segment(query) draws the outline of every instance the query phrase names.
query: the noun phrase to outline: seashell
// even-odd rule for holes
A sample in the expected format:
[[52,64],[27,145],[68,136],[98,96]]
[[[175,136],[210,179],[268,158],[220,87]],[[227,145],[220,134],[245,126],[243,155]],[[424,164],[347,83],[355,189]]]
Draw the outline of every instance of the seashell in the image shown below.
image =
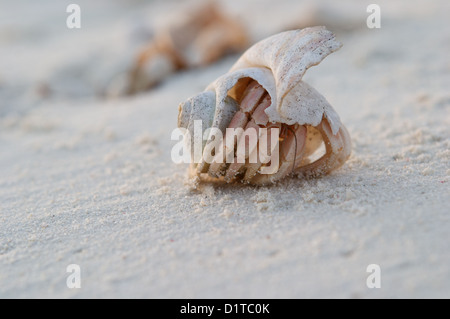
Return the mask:
[[210,64],[228,53],[241,51],[247,47],[248,41],[244,27],[237,21],[225,14],[213,1],[196,5],[188,12],[183,11],[179,17],[166,28],[156,34],[152,42],[139,53],[136,63],[131,72],[129,85],[126,93],[131,94],[150,88],[177,70],[203,66]]
[[[201,146],[201,160],[190,165],[190,176],[198,176],[201,180],[216,179],[231,182],[240,180],[247,183],[259,185],[272,183],[292,174],[303,176],[320,176],[340,167],[349,157],[351,150],[351,141],[348,133],[334,109],[320,93],[301,79],[308,68],[318,64],[327,56],[342,46],[335,38],[334,34],[322,27],[313,27],[300,30],[288,31],[272,36],[257,43],[245,52],[227,73],[217,79],[208,86],[205,91],[180,104],[179,109],[178,126],[186,129],[190,136],[195,136],[194,121],[202,121],[202,136],[208,128],[216,128],[225,136],[218,152],[212,154],[207,146],[214,142],[211,134]],[[248,145],[245,134],[250,129],[257,131],[257,146],[245,151],[245,161],[238,161],[240,144]],[[266,159],[260,152],[255,163],[249,160],[252,151],[263,149],[263,145],[278,145]],[[228,133],[230,128],[240,128],[245,129],[243,134],[237,134],[236,138]],[[269,138],[277,128],[280,136],[274,142]],[[275,171],[267,173],[267,168],[278,161]],[[187,140],[191,150],[195,148],[194,139]],[[233,160],[227,161],[230,156]]]

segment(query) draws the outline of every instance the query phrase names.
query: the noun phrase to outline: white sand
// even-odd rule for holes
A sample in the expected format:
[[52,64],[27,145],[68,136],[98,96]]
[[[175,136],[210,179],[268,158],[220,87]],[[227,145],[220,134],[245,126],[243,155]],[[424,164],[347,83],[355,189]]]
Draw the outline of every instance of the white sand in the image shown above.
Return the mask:
[[[208,68],[184,72],[174,76],[155,89],[141,95],[108,101],[94,96],[114,74],[127,67],[141,42],[139,31],[161,19],[161,11],[178,8],[176,3],[135,4],[130,9],[124,1],[100,1],[78,1],[82,9],[82,30],[67,30],[65,6],[48,1],[27,5],[1,4],[0,14],[0,297],[77,297],[226,298],[236,297],[265,298],[338,297],[347,298],[398,297],[450,297],[450,92],[450,30],[448,1],[378,1],[382,9],[382,29],[370,30],[365,25],[367,1],[342,1],[342,7],[328,7],[336,14],[329,24],[344,27],[353,23],[356,29],[336,33],[344,47],[307,73],[306,80],[320,91],[337,110],[353,138],[354,152],[345,166],[332,174],[316,180],[289,179],[273,187],[203,185],[198,191],[192,188],[186,178],[186,166],[172,164],[170,132],[176,127],[178,103],[201,90],[230,67],[237,57],[229,57]],[[237,1],[224,5],[231,12],[250,11],[246,21],[255,40],[294,24],[294,19],[302,16],[304,4],[292,0],[259,8],[255,1]],[[382,288],[368,290],[366,266],[373,263],[381,265]],[[66,266],[74,263],[81,266],[81,290],[66,287]],[[45,99],[45,85],[50,86],[52,94]]]

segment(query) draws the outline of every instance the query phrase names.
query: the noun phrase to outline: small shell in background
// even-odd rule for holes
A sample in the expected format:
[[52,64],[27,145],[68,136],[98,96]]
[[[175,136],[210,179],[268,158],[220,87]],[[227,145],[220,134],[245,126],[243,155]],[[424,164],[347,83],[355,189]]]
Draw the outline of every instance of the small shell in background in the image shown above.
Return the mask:
[[248,39],[244,27],[236,20],[228,16],[216,3],[207,1],[196,5],[189,12],[185,12],[174,20],[168,27],[156,33],[151,43],[139,53],[134,66],[128,75],[126,85],[122,80],[118,81],[117,87],[113,90],[116,94],[119,90],[123,94],[133,94],[150,88],[178,70],[208,65],[229,53],[243,51],[248,45]]
[[[245,52],[228,72],[209,85],[205,91],[180,104],[179,110],[178,125],[194,136],[194,121],[201,120],[203,131],[210,127],[219,129],[227,140],[227,128],[255,129],[258,133],[258,147],[270,137],[260,128],[279,128],[279,153],[271,154],[270,161],[265,161],[259,158],[256,163],[249,161],[250,149],[246,155],[245,162],[238,161],[238,148],[242,134],[234,143],[234,148],[223,145],[224,151],[216,154],[212,162],[205,159],[210,155],[203,151],[203,158],[197,164],[194,160],[190,167],[190,176],[197,176],[202,180],[216,179],[228,182],[239,181],[259,185],[276,182],[293,173],[304,176],[317,176],[328,173],[342,165],[350,155],[351,149],[350,136],[334,109],[321,94],[301,79],[308,68],[318,64],[327,56],[342,46],[335,38],[334,34],[322,27],[313,27],[300,30],[288,31],[272,36],[257,43]],[[278,166],[274,173],[263,173],[263,169],[273,164],[276,155]],[[231,163],[223,160],[231,153],[235,160]],[[212,141],[208,140],[203,145],[203,150]],[[191,145],[191,151],[196,146]]]

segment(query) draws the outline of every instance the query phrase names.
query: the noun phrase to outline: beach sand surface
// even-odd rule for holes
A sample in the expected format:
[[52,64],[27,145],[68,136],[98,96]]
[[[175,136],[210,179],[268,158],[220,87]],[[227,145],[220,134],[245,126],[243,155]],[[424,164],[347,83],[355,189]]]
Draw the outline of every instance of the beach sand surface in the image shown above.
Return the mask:
[[[253,42],[290,27],[300,26],[308,9],[321,9],[317,22],[329,22],[344,47],[308,71],[304,79],[324,95],[338,113],[352,136],[353,153],[345,165],[326,177],[306,180],[291,177],[274,186],[256,187],[243,185],[195,184],[188,180],[186,164],[176,165],[171,161],[171,132],[176,128],[179,103],[203,90],[210,82],[227,71],[239,55],[229,56],[208,67],[180,72],[148,92],[108,100],[101,96],[112,77],[129,68],[150,27],[163,21],[164,13],[175,11],[180,2],[169,2],[79,1],[82,12],[82,29],[72,31],[65,26],[65,5],[48,1],[0,4],[0,180],[0,298],[420,298],[450,298],[450,57],[449,1],[380,1],[382,22],[380,30],[366,27],[368,1],[323,1],[315,5],[298,1],[222,1],[224,9],[244,20]],[[381,267],[381,289],[367,288],[367,266],[375,263]],[[79,264],[81,271],[81,289],[69,289],[66,283],[69,264]]]

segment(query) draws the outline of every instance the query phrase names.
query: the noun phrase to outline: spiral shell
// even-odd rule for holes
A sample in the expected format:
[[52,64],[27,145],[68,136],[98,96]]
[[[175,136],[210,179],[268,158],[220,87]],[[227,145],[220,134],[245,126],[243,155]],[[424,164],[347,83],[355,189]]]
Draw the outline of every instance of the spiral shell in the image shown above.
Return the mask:
[[[350,138],[337,113],[322,95],[301,79],[308,68],[318,64],[327,56],[340,48],[342,44],[336,40],[334,34],[322,27],[313,27],[300,30],[287,31],[270,37],[255,44],[243,54],[227,73],[217,79],[208,86],[205,91],[180,104],[178,122],[179,127],[186,128],[190,134],[194,135],[193,122],[201,119],[203,132],[210,127],[220,129],[226,135],[226,128],[232,126],[238,121],[241,127],[253,126],[257,129],[276,126],[285,131],[284,135],[280,140],[280,152],[281,158],[278,171],[273,174],[262,174],[260,169],[264,164],[253,165],[247,162],[242,165],[228,164],[215,165],[203,161],[191,165],[191,174],[203,178],[205,173],[217,178],[223,178],[228,182],[239,180],[254,184],[264,184],[275,182],[292,173],[316,176],[327,173],[343,164],[350,154],[351,148]],[[312,159],[323,144],[326,152],[317,159]],[[237,119],[240,115],[243,119],[242,123]],[[203,143],[203,148],[211,141]],[[250,168],[252,173],[247,173]]]

